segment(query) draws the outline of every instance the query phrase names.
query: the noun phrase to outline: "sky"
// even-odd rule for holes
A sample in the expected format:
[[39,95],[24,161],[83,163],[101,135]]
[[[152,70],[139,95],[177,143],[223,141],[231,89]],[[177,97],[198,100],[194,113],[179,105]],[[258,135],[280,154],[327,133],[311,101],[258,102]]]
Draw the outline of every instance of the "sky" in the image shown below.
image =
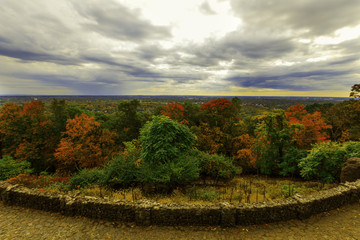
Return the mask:
[[45,95],[206,95],[229,96],[317,96],[348,97],[351,86],[360,81],[360,0],[207,0],[19,0],[0,0],[0,95],[18,94]]

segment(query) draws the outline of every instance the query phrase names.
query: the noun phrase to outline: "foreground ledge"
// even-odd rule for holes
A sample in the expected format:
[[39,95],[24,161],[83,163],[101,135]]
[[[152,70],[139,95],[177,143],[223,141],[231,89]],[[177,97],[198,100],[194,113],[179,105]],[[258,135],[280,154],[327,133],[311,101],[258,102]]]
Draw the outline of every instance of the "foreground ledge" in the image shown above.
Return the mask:
[[76,196],[38,192],[39,191],[27,188],[20,185],[13,185],[0,180],[0,199],[6,205],[12,205],[52,212],[58,212],[68,216],[82,216],[90,218],[101,219],[113,221],[134,222],[138,225],[165,225],[169,226],[182,225],[220,225],[224,227],[229,227],[237,225],[245,225],[266,223],[296,219],[304,219],[316,214],[338,208],[344,205],[358,202],[360,198],[360,179],[355,182],[347,182],[331,189],[321,191],[315,194],[304,196],[298,194],[290,198],[278,201],[247,204],[237,204],[223,203],[203,205],[170,203],[168,204],[160,204],[156,202],[145,200],[138,201],[110,200],[101,198]]

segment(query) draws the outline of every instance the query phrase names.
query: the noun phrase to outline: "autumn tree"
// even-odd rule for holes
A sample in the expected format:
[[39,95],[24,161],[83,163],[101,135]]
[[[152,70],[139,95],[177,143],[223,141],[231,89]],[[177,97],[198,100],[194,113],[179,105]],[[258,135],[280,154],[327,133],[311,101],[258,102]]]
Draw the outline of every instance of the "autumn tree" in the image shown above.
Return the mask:
[[255,167],[255,155],[253,151],[253,147],[255,139],[248,134],[243,134],[239,136],[234,138],[233,143],[234,141],[234,151],[233,156],[235,160],[235,164],[242,167],[242,168],[245,172],[253,170]]
[[313,114],[307,113],[303,105],[295,105],[288,108],[285,113],[290,126],[294,126],[294,130],[292,134],[292,138],[294,139],[296,144],[298,148],[305,149],[310,149],[313,144],[326,141],[329,137],[326,131],[331,128],[331,125],[325,123],[325,121],[322,117],[320,112],[314,112]]
[[161,111],[162,115],[166,116],[173,120],[177,121],[184,124],[189,124],[189,123],[184,117],[184,108],[181,104],[177,103],[168,103],[168,105],[164,106],[163,106]]
[[219,127],[212,127],[207,123],[201,123],[199,127],[194,126],[190,129],[197,135],[196,142],[196,146],[199,150],[207,152],[211,154],[217,153],[221,153],[225,152],[226,137],[225,133],[222,132]]
[[223,98],[219,98],[203,104],[200,109],[205,112],[207,121],[212,127],[215,126],[219,127],[223,130],[225,130],[224,128],[228,127],[231,122],[233,121],[236,116],[237,110],[236,106],[233,103],[227,99]]
[[103,130],[98,122],[95,121],[94,117],[91,117],[85,114],[83,114],[72,119],[67,120],[66,130],[56,150],[55,156],[57,163],[58,169],[65,172],[74,172],[80,168],[94,168],[103,165],[106,161],[117,153],[118,149],[115,143],[116,134],[111,132],[108,130]]
[[36,173],[38,173],[49,167],[56,144],[53,125],[51,121],[45,113],[45,105],[40,101],[33,101],[29,103],[26,103],[21,107],[14,104],[5,104],[1,110],[0,115],[0,132],[3,145],[2,153],[8,155],[15,157],[18,161],[22,161],[26,160],[30,162]]
[[22,123],[21,114],[20,116],[21,107],[14,103],[5,103],[5,105],[1,108],[0,113],[0,128],[1,150],[1,156],[8,155],[13,156],[15,155],[17,146],[21,143],[22,139],[20,132],[21,127]]
[[[233,138],[239,134],[239,121],[238,112],[237,108],[234,103],[224,98],[219,98],[203,104],[200,109],[204,113],[202,117],[203,117],[202,122],[208,125],[200,125],[200,135],[198,135],[199,141],[197,141],[201,143],[201,138],[203,138],[202,143],[210,142],[207,145],[212,142],[216,144],[212,148],[213,150],[217,148],[219,149],[216,153],[221,153],[226,155],[230,157],[233,151]],[[235,103],[239,105],[239,101],[235,99]],[[210,147],[201,147],[198,149],[205,149]],[[213,130],[207,130],[207,128],[213,128]],[[216,141],[210,141],[211,138]]]

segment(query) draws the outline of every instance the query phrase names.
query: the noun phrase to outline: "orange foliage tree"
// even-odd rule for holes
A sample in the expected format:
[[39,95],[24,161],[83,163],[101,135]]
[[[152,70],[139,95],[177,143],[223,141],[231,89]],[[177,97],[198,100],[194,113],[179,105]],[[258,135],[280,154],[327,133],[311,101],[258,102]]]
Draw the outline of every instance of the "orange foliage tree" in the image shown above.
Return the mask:
[[292,134],[292,138],[294,139],[297,146],[302,149],[310,149],[312,144],[326,141],[329,137],[326,131],[331,128],[331,125],[326,124],[324,120],[321,116],[321,112],[316,112],[312,114],[309,113],[308,114],[303,105],[295,105],[288,108],[285,113],[288,121],[290,125],[295,126],[295,128]]
[[115,140],[116,134],[107,130],[103,130],[98,122],[94,118],[84,114],[83,114],[72,119],[67,120],[66,130],[63,134],[63,136],[56,150],[55,157],[57,162],[57,166],[60,171],[67,172],[73,172],[80,168],[91,168],[98,167],[105,163],[110,158],[117,154],[118,148],[115,144]]
[[219,127],[210,127],[209,124],[205,123],[201,123],[199,127],[192,127],[191,130],[196,133],[197,137],[196,142],[196,146],[199,150],[204,151],[205,151],[211,154],[218,153],[223,153],[224,151],[225,140],[226,138],[225,134],[221,131]]
[[12,156],[21,161],[26,160],[30,162],[36,173],[38,173],[46,169],[53,155],[55,148],[55,138],[53,125],[49,118],[45,115],[45,105],[40,101],[33,101],[29,103],[25,103],[22,107],[12,103],[6,104],[3,106],[0,112],[0,130],[2,146],[2,154]]
[[240,166],[246,171],[252,168],[255,168],[255,155],[252,148],[255,139],[248,134],[244,134],[235,138],[234,139],[234,150],[237,152],[234,155],[235,163]]
[[21,107],[14,103],[7,103],[0,109],[0,128],[1,150],[1,155],[8,155],[13,156],[15,155],[17,146],[21,143],[22,139],[20,132],[21,119],[20,115]]

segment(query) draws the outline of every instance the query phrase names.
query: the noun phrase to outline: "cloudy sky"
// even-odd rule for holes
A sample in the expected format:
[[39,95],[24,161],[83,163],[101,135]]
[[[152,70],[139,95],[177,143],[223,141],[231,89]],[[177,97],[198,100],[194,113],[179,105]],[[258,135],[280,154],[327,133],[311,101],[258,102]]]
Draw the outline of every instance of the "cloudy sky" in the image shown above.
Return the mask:
[[347,97],[352,85],[360,82],[360,0],[207,0],[20,0],[0,0],[0,94],[22,94],[77,95],[81,94],[112,95],[130,94],[139,95],[171,95],[306,96],[326,96]]

